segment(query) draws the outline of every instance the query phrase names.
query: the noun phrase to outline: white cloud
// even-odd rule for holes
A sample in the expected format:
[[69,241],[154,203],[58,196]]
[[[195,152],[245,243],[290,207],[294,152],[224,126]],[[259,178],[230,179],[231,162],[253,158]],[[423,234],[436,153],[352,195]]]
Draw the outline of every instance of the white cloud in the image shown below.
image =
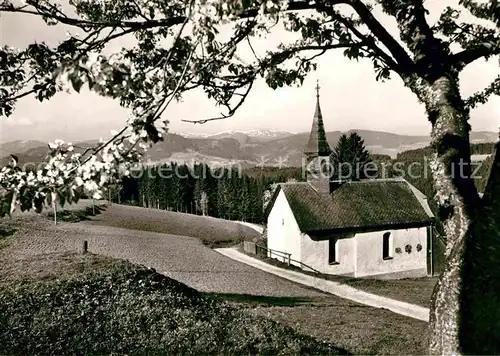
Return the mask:
[[10,117],[6,119],[3,119],[2,121],[2,125],[13,126],[30,126],[34,125],[33,121],[31,119],[24,117],[18,117],[16,118]]

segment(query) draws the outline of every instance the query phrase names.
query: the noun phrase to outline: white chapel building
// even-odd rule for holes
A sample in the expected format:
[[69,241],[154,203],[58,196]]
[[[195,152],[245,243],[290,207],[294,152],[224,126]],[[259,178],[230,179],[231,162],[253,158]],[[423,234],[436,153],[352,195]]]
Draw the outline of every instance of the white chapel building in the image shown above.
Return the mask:
[[307,182],[299,182],[279,184],[266,208],[267,222],[267,248],[290,254],[291,263],[306,270],[311,268],[322,273],[358,277],[387,278],[421,277],[432,274],[432,226],[434,218],[425,196],[403,178],[387,179],[370,179],[340,183],[330,181],[328,174],[317,174],[323,161],[328,160],[331,152],[325,133],[318,93],[313,123],[308,143],[304,151],[308,161]]

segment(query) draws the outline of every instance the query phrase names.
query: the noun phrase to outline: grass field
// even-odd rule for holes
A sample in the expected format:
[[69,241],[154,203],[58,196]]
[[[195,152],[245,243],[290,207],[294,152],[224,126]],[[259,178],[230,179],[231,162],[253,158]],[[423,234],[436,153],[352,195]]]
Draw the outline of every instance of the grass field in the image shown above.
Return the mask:
[[338,354],[343,351],[308,336],[299,334],[292,329],[264,317],[251,314],[204,295],[176,281],[158,274],[151,270],[122,261],[88,254],[53,254],[49,256],[39,255],[14,268],[10,266],[9,271],[0,283],[0,354],[5,355],[46,355],[105,354],[154,355],[177,354],[191,355],[210,354],[232,354],[236,355],[265,354],[289,355],[312,354]]
[[176,235],[195,237],[198,238],[205,244],[212,247],[220,247],[234,245],[246,239],[249,240],[259,237],[259,233],[247,226],[231,221],[202,216],[173,212],[162,210],[137,207],[114,204],[107,207],[105,211],[99,216],[93,219],[91,223],[104,226],[108,226]]
[[292,327],[298,332],[312,336],[319,340],[331,343],[356,355],[423,355],[428,354],[428,323],[409,318],[384,310],[369,307],[338,298],[338,300],[317,300],[311,303],[298,303],[292,306],[276,305],[252,306],[251,311],[256,315],[265,316],[283,324]]
[[[112,226],[119,223],[119,219],[131,219],[131,213],[153,220],[157,213],[146,211],[141,213],[133,208],[123,212],[120,206],[114,205],[97,215],[73,224],[62,222],[56,226],[46,218],[26,217],[15,234],[3,239],[10,242],[0,253],[0,273],[8,285],[4,290],[7,300],[14,299],[12,293],[14,285],[23,285],[29,289],[17,290],[15,294],[25,297],[36,285],[41,294],[55,293],[54,289],[45,285],[74,280],[103,280],[99,276],[113,274],[115,263],[135,266],[124,262],[90,255],[84,256],[65,252],[82,239],[89,240],[90,251],[109,256],[128,259],[136,263],[152,266],[176,280],[195,287],[203,298],[233,305],[240,312],[245,311],[243,324],[232,323],[229,316],[221,317],[228,327],[246,329],[245,322],[260,328],[261,323],[269,323],[293,335],[310,335],[319,342],[309,339],[315,346],[326,342],[354,354],[425,354],[427,350],[427,324],[384,310],[364,306],[299,285],[231,260],[204,246],[196,239],[184,236],[160,234],[137,229],[129,230]],[[146,315],[172,313],[177,316],[178,309],[149,309],[145,305],[129,304],[140,310],[144,310],[144,314],[134,314],[134,320],[149,320]],[[190,324],[184,328],[165,327],[165,338],[175,338],[174,328],[179,333],[187,333],[186,340],[194,342],[189,333],[202,333],[196,326]],[[274,336],[270,339],[252,333],[258,330],[246,331],[247,337],[256,340],[266,348],[266,341],[280,346],[281,336]],[[110,322],[107,318],[104,329],[109,337],[123,347],[116,339],[121,335],[127,335],[127,324],[120,322],[117,331],[113,334],[107,329]],[[143,300],[143,295],[136,289],[135,294],[113,295],[120,300],[130,298]],[[105,283],[102,289],[113,290],[116,283],[118,288],[124,280],[119,277],[112,287]],[[152,225],[167,232],[170,227],[163,227],[162,221],[152,221]],[[141,336],[137,336],[135,343],[144,347],[147,343]],[[23,298],[15,307],[16,313],[21,314],[21,304],[27,304]],[[82,288],[78,287],[64,293],[69,295],[78,294]],[[295,346],[291,347],[292,352],[306,352],[308,340],[301,351]],[[44,335],[45,329],[31,329],[22,333],[37,332]],[[272,335],[280,335],[281,331],[274,332],[270,326],[264,329]],[[161,353],[166,350],[151,349],[150,354]],[[248,345],[252,341],[244,339],[237,342]],[[218,309],[209,315],[217,319]],[[10,352],[14,354],[32,354],[23,348],[27,352]],[[109,312],[122,315],[110,306]],[[133,329],[139,335],[144,335],[145,331]],[[108,303],[109,299],[99,299],[99,303]],[[180,345],[169,350],[183,350]],[[40,309],[40,313],[49,313],[48,309]],[[90,256],[91,260],[85,261],[79,260]],[[189,222],[190,215],[182,218]],[[184,227],[184,233],[188,233],[188,227]],[[301,340],[302,336],[292,336]]]
[[[92,209],[92,200],[82,199],[76,204],[66,204],[63,208],[59,207],[57,213],[58,221],[65,222],[77,222],[87,220],[90,224],[113,227],[183,236],[197,237],[205,244],[211,247],[224,247],[237,244],[244,240],[251,240],[261,235],[253,229],[237,222],[214,218],[207,216],[201,216],[162,210],[115,204],[108,205],[104,200],[96,200]],[[17,210],[14,214],[14,219],[32,217],[37,215],[33,212],[22,213]],[[44,211],[43,215],[53,221],[53,211],[49,209]]]
[[342,282],[356,288],[371,293],[410,303],[426,307],[430,307],[430,299],[437,280],[436,276],[432,278],[419,278],[409,279],[391,280],[359,279],[349,278]]
[[328,295],[321,297],[272,297],[236,294],[210,294],[220,299],[248,309],[252,314],[266,317],[293,328],[301,333],[310,335],[321,341],[331,343],[356,355],[422,355],[428,353],[428,323],[399,315],[386,310],[369,307],[337,297]]

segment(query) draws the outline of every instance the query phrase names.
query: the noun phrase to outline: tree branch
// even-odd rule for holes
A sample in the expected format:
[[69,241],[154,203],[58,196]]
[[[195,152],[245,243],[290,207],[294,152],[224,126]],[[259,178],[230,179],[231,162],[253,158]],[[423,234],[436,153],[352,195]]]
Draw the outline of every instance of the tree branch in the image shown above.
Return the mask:
[[338,21],[346,27],[350,31],[360,40],[365,43],[368,48],[374,52],[374,54],[378,55],[390,69],[401,75],[404,74],[398,63],[388,54],[384,50],[380,48],[374,40],[368,36],[362,33],[356,27],[350,20],[343,16],[337,13],[333,8],[329,7],[321,7],[321,10],[334,19]]
[[[248,86],[244,94],[235,93],[231,94],[241,96],[241,98],[236,106],[232,108],[227,103],[226,105],[229,110],[228,114],[221,114],[221,116],[206,119],[194,120],[182,120],[180,121],[196,124],[204,124],[210,121],[226,119],[232,117],[238,109],[245,101],[253,85],[256,74],[267,67],[271,63],[277,64],[275,62],[281,63],[289,59],[291,55],[304,51],[308,51],[312,50],[317,51],[321,51],[320,53],[309,58],[305,59],[305,61],[311,61],[328,50],[342,48],[350,47],[353,45],[360,45],[361,41],[351,44],[315,45],[306,45],[288,49],[269,55],[266,59],[260,60],[258,68],[253,68],[252,71],[244,82],[237,85],[229,86],[223,86],[215,84],[203,83],[204,86],[209,87],[214,87],[220,89],[230,90],[232,88],[240,88],[248,84]],[[230,80],[233,76],[226,76],[221,80]],[[237,75],[233,78],[240,78],[242,75]]]
[[[13,6],[5,7],[0,7],[0,12],[8,12],[21,13],[39,16],[44,16],[58,21],[64,24],[81,28],[82,27],[88,27],[92,28],[99,27],[115,27],[117,26],[134,30],[148,29],[158,27],[170,27],[184,22],[186,18],[185,16],[174,16],[167,19],[140,21],[122,21],[114,22],[92,21],[67,17],[66,15],[60,15],[44,12],[41,10],[37,11],[27,10],[23,7],[19,8]],[[295,11],[311,9],[316,9],[316,3],[308,1],[293,1],[293,0],[288,3],[287,11]],[[249,18],[257,16],[259,9],[257,8],[252,8],[243,11],[239,14],[238,18]],[[330,5],[344,3],[349,0],[342,0],[334,1],[328,1]]]
[[[368,8],[363,4],[361,0],[318,0],[318,3],[307,1],[295,1],[291,0],[288,4],[286,11],[297,11],[311,9],[319,9],[326,10],[329,15],[333,15],[362,41],[366,41],[369,38],[365,36],[344,18],[334,12],[332,6],[340,4],[350,4],[374,34],[389,50],[397,62],[397,66],[395,61],[374,43],[370,44],[371,49],[378,54],[385,63],[392,69],[398,72],[404,72],[414,64],[405,51],[373,16]],[[47,12],[37,8],[38,11],[27,10],[23,8],[7,7],[2,7],[0,12],[15,12],[47,17],[58,21],[64,24],[81,28],[86,28],[121,27],[124,31],[107,40],[110,40],[138,30],[150,29],[157,27],[170,27],[182,23],[186,20],[186,16],[175,16],[167,19],[140,21],[118,21],[114,22],[98,21],[92,21],[80,19],[70,18],[63,14],[62,15]],[[258,8],[252,8],[243,11],[238,17],[241,18],[249,18],[257,16],[258,12]]]
[[375,18],[370,10],[361,0],[350,0],[348,3],[355,11],[364,23],[370,30],[377,39],[381,41],[390,52],[398,64],[402,74],[408,74],[414,72],[415,64],[406,51],[392,36],[376,18]]
[[238,109],[243,104],[247,97],[253,86],[254,81],[250,79],[247,90],[242,94],[237,94],[242,97],[234,108],[230,109],[228,114],[227,115],[223,114],[221,114],[221,116],[207,119],[197,120],[186,120],[184,119],[180,121],[185,122],[196,124],[204,124],[210,121],[220,120],[229,118],[233,116]]
[[413,71],[422,77],[431,80],[431,81],[440,76],[453,70],[449,61],[449,50],[442,40],[435,36],[426,19],[427,11],[424,6],[423,0],[402,1],[400,0],[378,0],[382,5],[384,11],[396,19],[400,33],[400,38],[407,46],[413,55],[415,64]]
[[142,21],[115,21],[117,22],[92,21],[72,18],[65,16],[48,13],[41,11],[24,10],[24,8],[6,7],[0,7],[0,12],[4,12],[21,13],[39,16],[42,16],[53,19],[63,24],[74,26],[80,28],[92,28],[115,27],[120,27],[130,29],[133,31],[153,28],[158,27],[170,27],[184,22],[186,18],[185,16],[175,16],[167,19]]
[[499,43],[495,45],[482,43],[478,45],[473,48],[466,49],[451,56],[454,65],[458,70],[462,70],[465,66],[481,58],[500,54],[500,40]]
[[471,108],[475,108],[478,104],[482,104],[486,103],[491,95],[500,95],[500,75],[498,75],[496,79],[491,82],[486,88],[472,95],[465,100],[466,107]]

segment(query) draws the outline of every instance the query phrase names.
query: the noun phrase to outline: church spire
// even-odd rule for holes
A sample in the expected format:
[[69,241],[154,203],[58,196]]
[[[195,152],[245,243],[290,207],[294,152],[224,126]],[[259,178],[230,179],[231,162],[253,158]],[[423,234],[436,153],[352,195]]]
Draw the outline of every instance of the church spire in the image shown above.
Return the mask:
[[316,106],[312,126],[308,143],[304,151],[305,154],[309,156],[329,156],[332,152],[328,143],[326,137],[322,115],[320,105],[319,97],[320,97],[319,91],[320,89],[319,82],[317,79],[316,92]]

